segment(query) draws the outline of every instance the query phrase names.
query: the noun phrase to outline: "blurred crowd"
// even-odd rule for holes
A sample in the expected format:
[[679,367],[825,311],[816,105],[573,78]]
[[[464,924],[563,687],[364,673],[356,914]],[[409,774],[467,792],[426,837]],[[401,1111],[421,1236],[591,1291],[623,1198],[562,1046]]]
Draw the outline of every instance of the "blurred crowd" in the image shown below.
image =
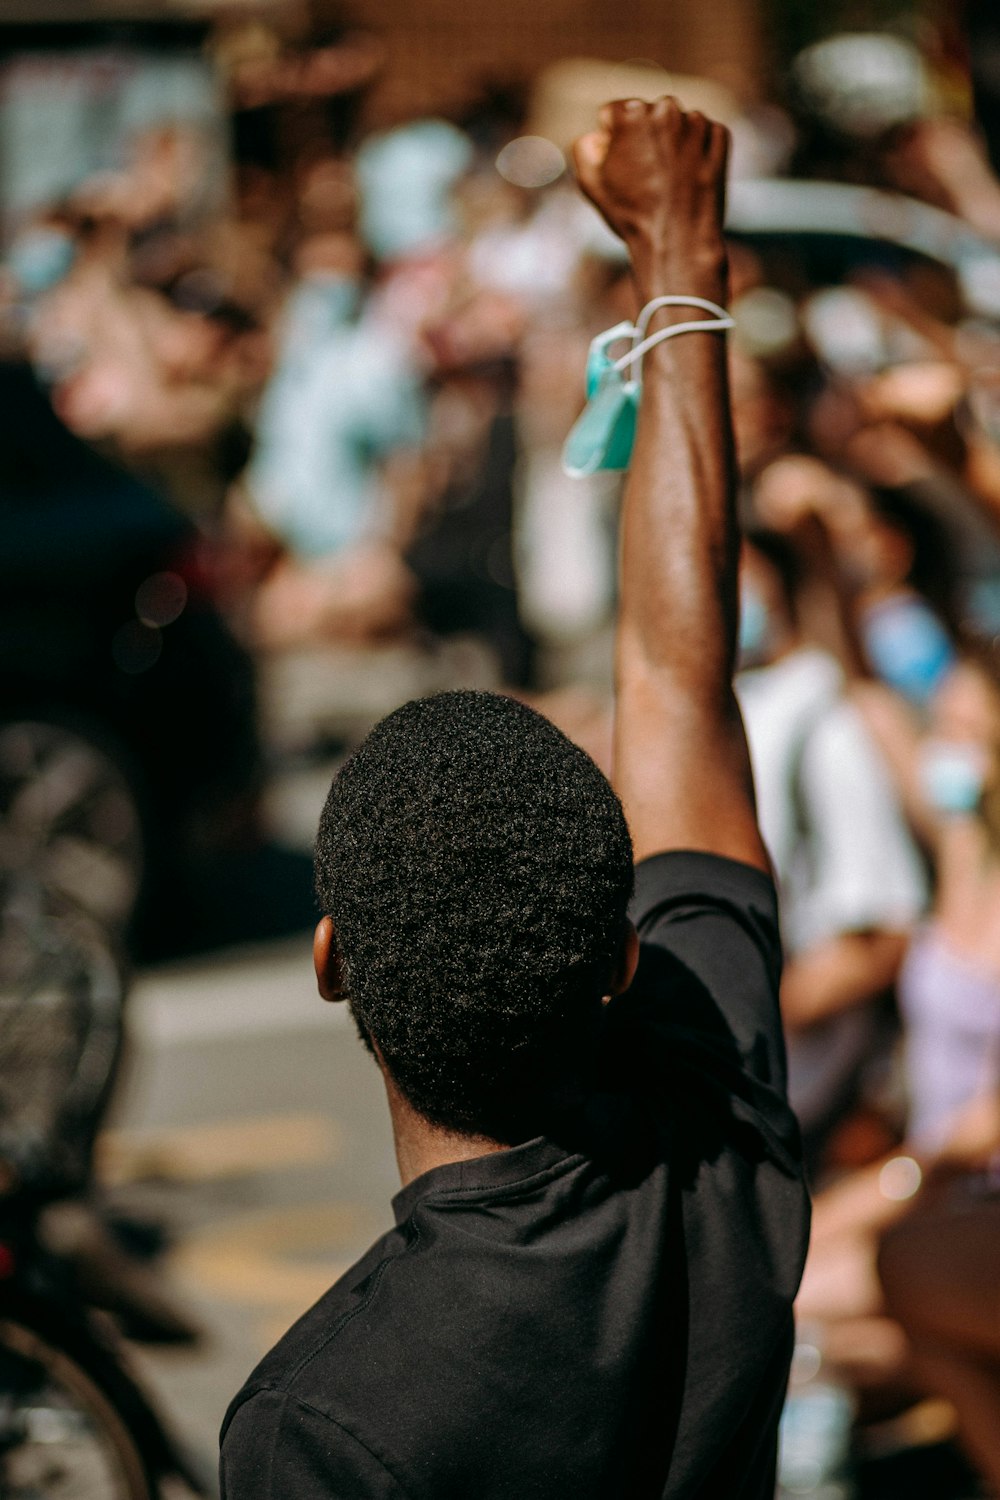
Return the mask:
[[[731,381],[746,530],[738,686],[756,773],[760,815],[782,888],[787,959],[782,991],[791,1079],[817,1195],[782,1467],[789,1492],[816,1490],[856,1420],[885,1423],[929,1396],[950,1402],[968,1456],[1000,1495],[1000,517],[1000,140],[979,130],[955,80],[900,37],[853,35],[818,44],[796,59],[783,104],[747,105],[706,80],[676,80],[683,99],[728,119],[739,202],[752,201],[755,180],[788,177],[883,189],[851,227],[733,222]],[[365,101],[381,59],[374,39],[348,30],[284,48],[250,30],[221,38],[236,166],[226,206],[203,201],[198,133],[171,125],[137,133],[119,165],[13,225],[0,275],[0,316],[6,355],[29,358],[64,425],[147,478],[197,521],[229,623],[258,657],[318,648],[379,649],[398,640],[429,653],[448,635],[482,643],[497,684],[532,697],[605,763],[619,474],[567,479],[560,447],[581,406],[589,340],[637,311],[621,250],[571,186],[565,151],[607,79],[582,65],[541,89],[485,88],[458,119],[389,119],[365,129]],[[947,215],[964,262],[905,249],[906,226],[930,208]]]

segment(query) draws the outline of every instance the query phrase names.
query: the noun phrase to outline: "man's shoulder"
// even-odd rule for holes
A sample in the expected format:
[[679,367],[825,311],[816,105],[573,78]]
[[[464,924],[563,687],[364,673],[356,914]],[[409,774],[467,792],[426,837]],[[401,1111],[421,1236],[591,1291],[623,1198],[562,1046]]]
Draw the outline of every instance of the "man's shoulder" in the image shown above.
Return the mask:
[[761,869],[721,855],[699,849],[671,849],[645,857],[636,865],[634,894],[630,907],[630,916],[640,930],[674,908],[695,904],[726,909],[762,907],[770,916],[776,914],[776,892],[773,878]]
[[256,1366],[230,1404],[222,1426],[222,1439],[238,1409],[256,1394],[265,1391],[283,1394],[319,1409],[331,1393],[331,1370],[347,1365],[341,1353],[352,1324],[370,1303],[390,1263],[407,1249],[405,1236],[398,1230],[391,1230],[377,1240],[361,1259],[343,1274],[314,1305],[303,1313]]

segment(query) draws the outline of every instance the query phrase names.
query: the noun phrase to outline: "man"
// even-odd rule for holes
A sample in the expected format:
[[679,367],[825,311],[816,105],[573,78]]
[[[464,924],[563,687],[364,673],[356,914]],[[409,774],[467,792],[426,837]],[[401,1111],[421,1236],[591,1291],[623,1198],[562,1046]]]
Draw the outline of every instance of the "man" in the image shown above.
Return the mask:
[[[777,1001],[780,959],[774,891],[756,822],[746,746],[732,687],[737,607],[737,548],[724,344],[717,332],[662,341],[645,359],[643,406],[625,498],[615,757],[620,803],[592,761],[529,708],[491,695],[451,694],[408,705],[379,725],[334,782],[318,834],[317,879],[324,912],[314,945],[321,993],[348,1001],[385,1078],[403,1187],[395,1202],[396,1226],[279,1342],[234,1401],[223,1428],[222,1479],[226,1498],[433,1500],[695,1496],[769,1498],[808,1214],[789,1106]],[[598,132],[577,144],[577,170],[584,188],[628,245],[642,302],[669,292],[725,300],[726,264],[722,233],[726,132],[668,100],[607,105]]]
[[799,623],[800,603],[810,585],[805,559],[784,535],[755,530],[744,545],[742,573],[741,661],[737,689],[751,753],[760,823],[782,892],[782,931],[786,954],[781,998],[788,1043],[790,1096],[803,1132],[806,1160],[818,1170],[830,1135],[856,1101],[865,1070],[884,1056],[890,1031],[881,1004],[896,981],[912,929],[925,907],[927,891],[920,857],[909,834],[891,778],[859,714],[846,695],[843,671],[830,653],[807,642]]

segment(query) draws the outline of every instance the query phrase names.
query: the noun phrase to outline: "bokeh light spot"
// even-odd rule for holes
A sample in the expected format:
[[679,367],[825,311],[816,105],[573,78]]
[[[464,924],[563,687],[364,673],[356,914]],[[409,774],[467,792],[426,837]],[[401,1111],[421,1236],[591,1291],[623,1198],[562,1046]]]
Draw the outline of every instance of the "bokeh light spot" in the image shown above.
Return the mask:
[[150,576],[140,585],[135,597],[136,614],[144,625],[158,627],[168,625],[177,619],[186,605],[188,594],[187,585],[181,577],[171,572],[161,572]]
[[920,1166],[912,1157],[900,1156],[887,1161],[879,1173],[879,1185],[882,1195],[889,1200],[902,1202],[914,1197],[922,1185],[922,1172]]
[[517,138],[502,148],[496,159],[496,169],[504,179],[513,185],[524,188],[541,188],[557,180],[564,172],[566,164],[564,155],[557,145],[546,137],[529,135]]

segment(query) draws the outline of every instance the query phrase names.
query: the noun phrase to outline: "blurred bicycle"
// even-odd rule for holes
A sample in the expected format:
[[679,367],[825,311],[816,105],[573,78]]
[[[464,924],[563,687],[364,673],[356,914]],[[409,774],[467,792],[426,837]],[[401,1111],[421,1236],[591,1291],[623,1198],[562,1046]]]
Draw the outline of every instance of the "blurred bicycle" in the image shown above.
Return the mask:
[[123,965],[102,929],[77,910],[55,908],[42,887],[23,880],[0,884],[0,1496],[14,1500],[156,1500],[167,1477],[182,1481],[196,1496],[211,1495],[214,1481],[200,1474],[167,1433],[127,1367],[110,1321],[86,1305],[73,1260],[47,1243],[44,1220],[52,1205],[82,1195],[89,1181],[94,1136],[114,1078],[122,1041]]

